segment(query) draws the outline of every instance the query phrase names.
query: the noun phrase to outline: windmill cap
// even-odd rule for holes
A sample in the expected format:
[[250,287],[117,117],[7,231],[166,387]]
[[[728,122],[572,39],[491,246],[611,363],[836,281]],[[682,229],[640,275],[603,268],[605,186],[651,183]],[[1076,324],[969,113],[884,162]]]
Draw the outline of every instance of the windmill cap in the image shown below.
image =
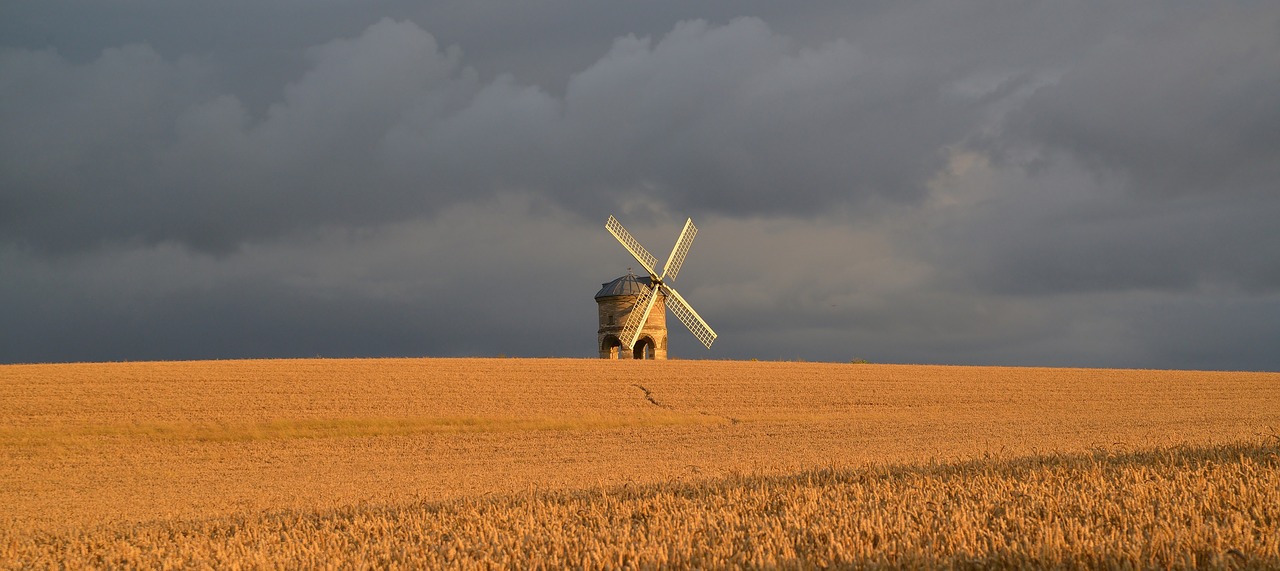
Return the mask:
[[650,279],[648,276],[642,277],[638,277],[630,273],[606,283],[602,284],[602,288],[594,295],[595,299],[599,299],[607,297],[639,295],[650,286]]

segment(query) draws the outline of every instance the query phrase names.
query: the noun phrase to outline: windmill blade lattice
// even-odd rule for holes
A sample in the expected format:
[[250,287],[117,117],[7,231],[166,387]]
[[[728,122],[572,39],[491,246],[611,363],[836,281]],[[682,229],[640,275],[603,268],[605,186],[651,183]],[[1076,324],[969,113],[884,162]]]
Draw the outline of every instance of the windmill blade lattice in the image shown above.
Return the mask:
[[693,224],[691,219],[687,219],[686,223],[664,267],[662,280],[675,280],[680,269],[687,255],[693,241],[697,233],[697,229]]
[[646,270],[653,277],[657,277],[655,269],[656,263],[656,258],[647,251],[621,224],[617,219],[611,215],[606,223],[606,228],[633,256]]
[[710,327],[674,289],[662,284],[662,291],[667,295],[669,300],[667,305],[681,322],[709,349],[718,336]]

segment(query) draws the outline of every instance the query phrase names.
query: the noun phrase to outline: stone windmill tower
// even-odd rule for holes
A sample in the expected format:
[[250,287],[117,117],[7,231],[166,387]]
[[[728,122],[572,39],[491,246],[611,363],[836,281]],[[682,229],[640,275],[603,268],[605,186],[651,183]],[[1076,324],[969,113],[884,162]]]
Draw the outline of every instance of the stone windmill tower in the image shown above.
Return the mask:
[[618,239],[648,273],[648,277],[637,277],[631,273],[604,284],[595,297],[599,307],[598,349],[602,358],[667,359],[666,307],[670,307],[680,321],[709,349],[717,335],[673,288],[664,283],[664,279],[674,281],[690,248],[697,231],[690,218],[686,223],[664,267],[662,277],[655,272],[656,259],[636,241],[614,217],[610,215],[605,228]]
[[643,332],[636,341],[630,353],[622,348],[622,332],[629,316],[637,305],[641,295],[652,286],[648,277],[639,278],[628,270],[628,274],[604,284],[595,297],[599,310],[598,346],[601,358],[610,359],[667,359],[667,334],[665,318],[665,295],[659,294],[654,304],[655,311],[651,311],[642,328]]

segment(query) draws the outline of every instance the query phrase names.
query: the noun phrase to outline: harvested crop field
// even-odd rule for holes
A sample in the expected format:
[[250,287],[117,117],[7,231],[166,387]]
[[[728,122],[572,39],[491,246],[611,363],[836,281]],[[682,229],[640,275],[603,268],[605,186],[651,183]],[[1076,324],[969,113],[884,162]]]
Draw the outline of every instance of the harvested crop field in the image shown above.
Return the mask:
[[518,566],[775,565],[1085,565],[1266,567],[1280,565],[1280,458],[1280,374],[699,361],[635,362],[562,359],[382,359],[183,362],[0,366],[0,562],[5,566],[312,566],[325,561],[384,566],[494,563]]

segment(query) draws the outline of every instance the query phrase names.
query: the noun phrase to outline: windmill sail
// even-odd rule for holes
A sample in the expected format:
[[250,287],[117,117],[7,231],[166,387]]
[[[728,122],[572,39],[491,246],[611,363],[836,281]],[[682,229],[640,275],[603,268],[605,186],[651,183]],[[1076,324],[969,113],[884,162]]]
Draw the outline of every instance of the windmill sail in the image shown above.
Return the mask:
[[697,233],[697,229],[693,224],[691,219],[687,219],[686,223],[664,267],[662,279],[666,279],[675,280],[678,273],[691,247],[691,245]]
[[647,251],[621,224],[617,219],[611,215],[606,223],[606,228],[633,256],[646,270],[650,275],[656,278],[657,276],[655,269],[656,263],[656,258]]
[[663,292],[668,296],[667,305],[681,322],[709,349],[718,336],[686,301],[673,289],[666,285],[662,285]]
[[709,349],[718,336],[675,290],[664,284],[664,280],[674,280],[681,269],[697,233],[697,229],[691,219],[687,220],[663,268],[663,273],[660,277],[655,270],[656,260],[621,224],[614,216],[610,215],[604,226],[644,268],[650,274],[650,282],[639,295],[620,333],[619,340],[623,347],[631,350],[637,341],[659,295],[666,295],[670,307],[679,320]]

